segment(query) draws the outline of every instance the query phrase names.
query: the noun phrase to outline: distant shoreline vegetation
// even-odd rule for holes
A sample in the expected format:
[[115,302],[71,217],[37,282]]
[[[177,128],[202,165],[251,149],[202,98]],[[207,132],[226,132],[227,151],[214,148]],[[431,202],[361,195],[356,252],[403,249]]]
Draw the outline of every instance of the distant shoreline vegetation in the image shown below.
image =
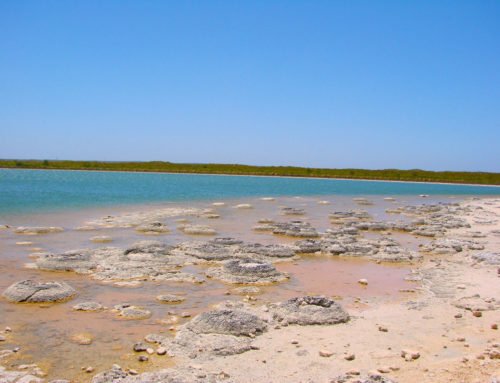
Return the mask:
[[233,164],[197,164],[164,162],[160,161],[142,162],[111,162],[89,161],[49,160],[0,160],[0,168],[28,169],[110,171],[165,172],[174,173],[211,174],[236,175],[272,176],[354,179],[363,180],[402,181],[476,184],[489,185],[500,185],[500,173],[480,172],[434,171],[429,171],[416,169],[408,170],[387,169],[379,170],[310,168],[286,166],[257,166]]

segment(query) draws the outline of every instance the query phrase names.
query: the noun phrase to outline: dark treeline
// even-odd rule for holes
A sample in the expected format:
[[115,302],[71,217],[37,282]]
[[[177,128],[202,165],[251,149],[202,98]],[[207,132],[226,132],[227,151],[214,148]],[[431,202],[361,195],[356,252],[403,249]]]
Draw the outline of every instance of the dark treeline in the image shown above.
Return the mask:
[[500,173],[476,172],[437,171],[428,171],[416,169],[410,170],[385,169],[381,170],[308,168],[285,166],[256,166],[233,164],[187,164],[156,161],[148,162],[110,162],[88,161],[29,160],[0,160],[0,167],[5,168],[50,169],[86,170],[131,171],[154,172],[193,173],[247,175],[278,176],[311,177],[382,180],[432,182],[462,183],[500,185]]

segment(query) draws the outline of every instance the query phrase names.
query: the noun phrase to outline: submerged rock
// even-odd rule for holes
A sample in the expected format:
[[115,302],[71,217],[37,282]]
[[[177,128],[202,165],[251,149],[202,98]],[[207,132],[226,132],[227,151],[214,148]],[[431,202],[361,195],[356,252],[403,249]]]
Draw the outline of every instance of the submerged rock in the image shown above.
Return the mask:
[[62,232],[65,230],[61,227],[17,227],[14,231],[14,233],[18,234],[33,235],[56,233]]
[[330,213],[329,218],[332,223],[340,223],[355,222],[361,220],[366,220],[371,218],[367,211],[361,210],[351,210],[347,211],[338,211]]
[[373,202],[365,198],[353,198],[353,201],[360,205],[373,205]]
[[339,304],[332,300],[323,296],[305,296],[291,299],[285,302],[277,304],[271,306],[270,310],[273,314],[274,319],[282,323],[304,325],[318,325],[335,324],[347,322],[350,318],[348,313]]
[[18,303],[49,303],[65,301],[70,299],[76,295],[76,291],[71,286],[64,282],[53,281],[49,282],[40,282],[32,280],[25,280],[13,284],[4,291],[3,295],[8,301]]
[[113,240],[110,236],[106,236],[105,235],[101,236],[95,236],[90,238],[90,241],[96,243],[108,243],[113,241]]
[[306,222],[300,221],[290,221],[292,222],[279,223],[271,224],[272,228],[272,233],[278,235],[282,235],[294,237],[311,238],[315,238],[320,236],[316,229]]
[[117,312],[119,317],[126,319],[133,320],[137,320],[146,319],[151,317],[151,312],[143,308],[128,304],[115,305],[113,309]]
[[73,308],[75,311],[96,312],[104,310],[104,306],[97,302],[90,301],[88,302],[84,302],[74,305]]
[[216,233],[215,229],[212,228],[208,226],[202,225],[181,225],[183,226],[179,226],[179,231],[180,230],[186,234],[195,235],[215,235]]
[[284,215],[303,215],[305,214],[305,210],[304,209],[288,207],[285,207],[281,209],[281,210]]
[[183,302],[186,298],[182,296],[170,294],[165,294],[163,295],[159,295],[155,298],[159,301],[163,303],[165,303],[174,304]]
[[288,275],[280,272],[270,263],[252,259],[237,259],[235,260],[227,261],[222,268],[211,268],[206,272],[207,276],[221,280],[228,283],[239,284],[267,284],[281,282],[289,279]]
[[242,287],[238,287],[231,290],[232,293],[242,295],[255,295],[260,294],[263,292],[262,291],[259,287],[253,286],[244,286]]
[[254,207],[250,204],[239,204],[235,206],[235,208],[240,209],[251,209]]
[[170,231],[168,227],[162,223],[157,221],[153,222],[151,222],[142,224],[136,227],[136,231],[146,234],[162,234],[166,233]]

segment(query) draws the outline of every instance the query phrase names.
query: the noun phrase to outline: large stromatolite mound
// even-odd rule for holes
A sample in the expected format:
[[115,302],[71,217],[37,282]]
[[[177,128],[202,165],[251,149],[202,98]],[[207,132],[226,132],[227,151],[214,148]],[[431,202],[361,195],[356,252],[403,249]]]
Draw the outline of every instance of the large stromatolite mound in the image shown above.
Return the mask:
[[221,334],[237,336],[249,336],[258,335],[262,333],[266,330],[267,326],[265,322],[254,314],[241,310],[221,309],[219,310],[214,310],[202,313],[189,322],[186,327],[195,333],[200,334]]
[[42,254],[36,261],[36,266],[40,269],[46,270],[69,271],[91,275],[93,279],[109,282],[140,280],[147,280],[203,283],[203,279],[193,274],[182,272],[179,268],[187,261],[185,256],[173,253],[174,247],[157,241],[141,241],[134,244],[125,250],[114,247],[106,247],[95,249],[77,250],[59,254]]
[[265,245],[257,243],[245,243],[240,240],[232,238],[217,238],[207,242],[187,242],[180,245],[176,251],[177,254],[196,258],[212,262],[223,261],[238,258],[254,258],[264,260],[271,260],[279,258],[289,258],[295,255],[295,248],[291,246],[278,244]]
[[322,251],[322,241],[320,240],[310,239],[306,239],[304,240],[300,240],[295,242],[294,244],[296,247],[296,252],[300,254],[308,254],[317,253]]
[[164,255],[168,255],[170,251],[175,247],[164,243],[159,241],[149,240],[144,240],[136,242],[126,249],[125,248],[124,255],[135,254],[147,254]]
[[230,237],[218,237],[208,242],[211,244],[228,246],[239,245],[240,245],[244,242],[241,240],[240,240]]
[[303,297],[296,297],[282,303],[279,303],[271,306],[271,310],[273,314],[274,319],[280,322],[288,324],[307,325],[322,325],[343,323],[347,322],[350,318],[349,314],[339,304],[332,300],[323,296],[305,296]]
[[74,250],[58,254],[43,254],[35,261],[38,268],[43,270],[64,271],[75,271],[84,273],[96,268],[97,262],[92,259],[92,253],[88,250]]
[[228,283],[241,284],[270,284],[284,281],[288,279],[288,275],[278,271],[271,263],[253,259],[236,259],[228,261],[224,264],[222,268],[212,268],[207,271],[207,277],[218,279]]
[[248,243],[240,246],[237,252],[246,256],[256,256],[260,258],[290,258],[295,256],[295,249],[289,246],[279,244],[275,244],[265,245],[257,243]]
[[190,242],[184,243],[179,246],[178,253],[189,256],[208,261],[221,261],[233,258],[235,254],[243,243],[243,241],[229,237],[219,237],[203,243],[197,242],[194,243]]
[[76,295],[76,291],[71,286],[64,282],[50,281],[52,282],[40,282],[32,280],[23,280],[12,285],[5,290],[3,295],[8,301],[18,303],[48,303],[65,301],[70,299]]
[[185,243],[180,246],[180,250],[183,254],[203,260],[210,261],[221,261],[226,260],[232,258],[235,250],[232,245],[227,245],[210,241],[205,243]]
[[254,337],[259,335],[267,330],[267,324],[260,318],[254,314],[244,310],[223,308],[225,309],[218,309],[203,313],[194,318],[180,329],[175,338],[169,346],[169,349],[175,354],[187,354],[192,358],[200,356],[219,355],[231,355],[243,353],[252,349],[252,341]]

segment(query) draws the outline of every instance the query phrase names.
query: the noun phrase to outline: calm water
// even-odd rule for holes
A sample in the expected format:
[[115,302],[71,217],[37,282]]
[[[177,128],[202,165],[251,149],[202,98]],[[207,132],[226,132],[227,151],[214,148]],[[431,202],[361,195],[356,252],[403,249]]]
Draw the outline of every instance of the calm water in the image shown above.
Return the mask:
[[420,194],[439,195],[500,195],[500,188],[495,187],[391,182],[293,178],[234,176],[118,172],[31,170],[20,170],[0,169],[0,213],[19,213],[52,211],[90,207],[161,202],[167,201],[174,202],[194,200],[210,200],[247,197],[271,196],[352,195],[416,195]]

